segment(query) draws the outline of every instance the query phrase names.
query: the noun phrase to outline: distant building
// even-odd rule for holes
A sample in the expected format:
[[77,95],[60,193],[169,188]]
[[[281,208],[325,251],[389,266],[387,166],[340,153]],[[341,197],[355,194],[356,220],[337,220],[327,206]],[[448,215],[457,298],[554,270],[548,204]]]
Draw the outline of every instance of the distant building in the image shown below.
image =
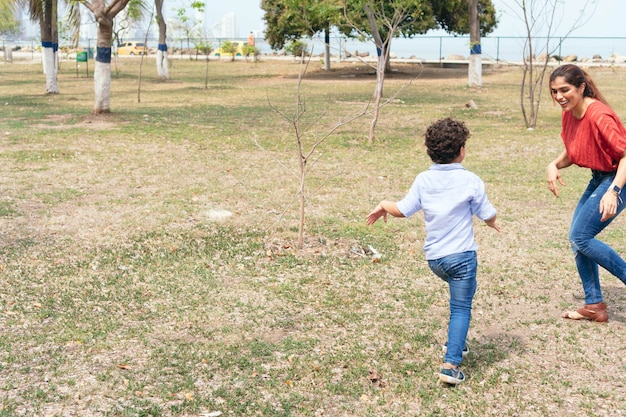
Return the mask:
[[239,31],[237,25],[236,15],[233,13],[227,13],[221,18],[219,28],[219,37],[232,39],[239,38]]

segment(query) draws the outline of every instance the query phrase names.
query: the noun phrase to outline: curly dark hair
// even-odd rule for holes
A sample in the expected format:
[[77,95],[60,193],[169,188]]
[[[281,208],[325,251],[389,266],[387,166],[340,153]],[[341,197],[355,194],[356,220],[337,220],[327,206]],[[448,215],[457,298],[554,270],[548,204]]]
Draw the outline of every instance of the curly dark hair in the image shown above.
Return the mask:
[[448,118],[444,118],[435,122],[428,127],[425,134],[425,144],[427,148],[427,152],[433,162],[439,164],[447,164],[452,162],[460,153],[461,148],[463,147],[470,136],[469,130],[463,122]]

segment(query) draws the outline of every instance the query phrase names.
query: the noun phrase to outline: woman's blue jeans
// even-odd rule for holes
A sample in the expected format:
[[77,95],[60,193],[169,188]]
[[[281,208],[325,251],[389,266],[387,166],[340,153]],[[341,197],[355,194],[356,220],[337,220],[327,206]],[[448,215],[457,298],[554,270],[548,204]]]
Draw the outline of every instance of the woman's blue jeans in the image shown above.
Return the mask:
[[571,224],[569,235],[570,243],[575,256],[575,261],[583,286],[586,304],[594,304],[603,301],[599,277],[599,265],[626,284],[626,263],[618,253],[614,251],[611,247],[595,238],[603,229],[609,225],[626,206],[622,197],[618,199],[617,215],[605,221],[601,221],[602,215],[599,210],[600,201],[614,179],[615,173],[604,173],[592,170],[592,178],[580,199],[575,210]]
[[456,366],[460,365],[462,358],[462,352],[465,345],[470,323],[473,298],[477,287],[476,273],[477,269],[477,256],[475,251],[468,251],[428,261],[429,267],[436,275],[449,284],[450,300],[450,319],[448,327],[448,343],[444,361]]

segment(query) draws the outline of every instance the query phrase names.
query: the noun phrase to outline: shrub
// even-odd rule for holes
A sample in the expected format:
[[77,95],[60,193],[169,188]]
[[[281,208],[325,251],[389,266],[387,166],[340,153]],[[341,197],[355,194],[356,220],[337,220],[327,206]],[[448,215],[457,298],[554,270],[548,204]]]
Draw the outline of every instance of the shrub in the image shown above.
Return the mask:
[[295,57],[302,57],[302,58],[306,55],[308,46],[305,42],[299,40],[295,40],[285,47],[286,51],[291,54]]

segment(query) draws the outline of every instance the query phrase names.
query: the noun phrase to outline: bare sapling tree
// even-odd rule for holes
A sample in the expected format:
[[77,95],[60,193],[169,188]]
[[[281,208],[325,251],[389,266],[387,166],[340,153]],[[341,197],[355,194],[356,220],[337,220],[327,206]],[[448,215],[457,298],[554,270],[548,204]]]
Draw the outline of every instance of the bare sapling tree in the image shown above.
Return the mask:
[[[140,103],[141,101],[141,89],[142,75],[142,71],[144,60],[144,54],[142,54],[140,60],[138,79],[137,98],[137,102]],[[150,28],[152,24],[154,17],[154,9],[150,17],[148,27],[146,31],[144,40],[144,44],[147,48],[148,42],[148,36],[150,32]]]
[[[379,1],[365,1],[362,6],[369,25],[369,30],[377,51],[376,74],[376,84],[373,99],[372,119],[370,123],[368,138],[368,143],[372,144],[375,138],[375,130],[380,114],[381,108],[392,100],[412,82],[412,80],[404,86],[391,97],[383,102],[385,76],[390,63],[391,40],[400,32],[402,26],[411,21],[411,15],[414,11],[410,3],[400,2],[394,3],[391,10],[385,7],[385,2]],[[346,8],[344,12],[345,17],[354,30],[360,33],[363,37],[368,38],[366,33],[358,29],[358,25],[352,22]]]
[[517,8],[514,12],[523,20],[525,29],[525,39],[523,51],[522,78],[520,97],[521,110],[527,130],[536,128],[545,77],[551,58],[560,47],[564,39],[587,22],[593,13],[587,13],[588,5],[598,5],[594,2],[587,2],[579,12],[572,25],[563,35],[558,37],[558,42],[554,42],[556,37],[555,32],[559,29],[559,25],[563,20],[563,8],[567,6],[561,0],[514,0]]
[[[279,109],[268,99],[271,109],[275,112],[289,125],[294,137],[299,164],[297,173],[290,169],[280,161],[277,162],[287,171],[293,174],[298,183],[296,198],[299,204],[298,249],[302,249],[304,245],[304,237],[306,206],[307,201],[319,188],[310,193],[306,190],[307,178],[316,161],[316,152],[321,145],[339,129],[365,115],[369,107],[369,102],[359,111],[354,114],[343,117],[336,121],[324,131],[320,133],[319,125],[330,116],[328,106],[319,114],[311,120],[305,120],[305,115],[307,111],[306,101],[302,92],[302,80],[310,61],[310,54],[309,59],[301,63],[301,68],[298,76],[295,109],[294,113],[288,113]],[[264,150],[260,144],[255,141],[256,145]]]

